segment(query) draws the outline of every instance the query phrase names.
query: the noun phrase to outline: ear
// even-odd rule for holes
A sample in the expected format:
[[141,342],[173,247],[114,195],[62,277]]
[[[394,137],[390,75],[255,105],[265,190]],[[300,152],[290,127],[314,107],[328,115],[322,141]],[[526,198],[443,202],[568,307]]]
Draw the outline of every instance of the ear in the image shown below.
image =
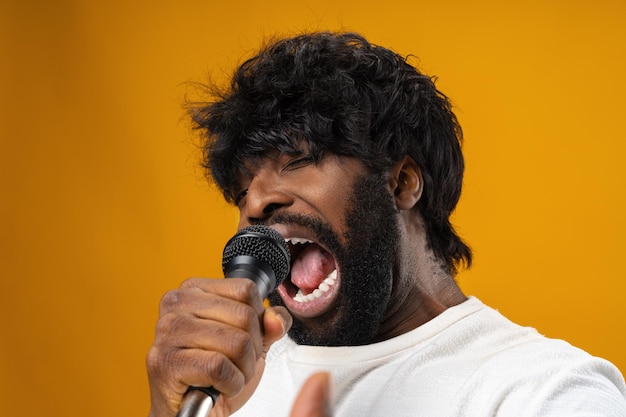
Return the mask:
[[399,161],[390,168],[390,178],[389,182],[392,192],[395,197],[396,205],[400,210],[409,210],[413,208],[421,198],[423,187],[423,181],[421,169],[410,156],[406,155]]

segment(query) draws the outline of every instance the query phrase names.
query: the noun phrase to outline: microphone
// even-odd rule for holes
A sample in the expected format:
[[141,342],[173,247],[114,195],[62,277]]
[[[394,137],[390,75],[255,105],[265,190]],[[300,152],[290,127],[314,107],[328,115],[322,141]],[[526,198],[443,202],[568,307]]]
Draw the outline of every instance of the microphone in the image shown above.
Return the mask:
[[[222,267],[225,278],[247,278],[254,281],[263,299],[277,287],[288,275],[290,268],[290,253],[287,243],[279,233],[270,227],[258,225],[254,225],[241,230],[232,237],[226,244],[223,252]],[[218,398],[219,392],[211,387],[198,387],[190,386],[184,396],[177,417],[208,417]]]

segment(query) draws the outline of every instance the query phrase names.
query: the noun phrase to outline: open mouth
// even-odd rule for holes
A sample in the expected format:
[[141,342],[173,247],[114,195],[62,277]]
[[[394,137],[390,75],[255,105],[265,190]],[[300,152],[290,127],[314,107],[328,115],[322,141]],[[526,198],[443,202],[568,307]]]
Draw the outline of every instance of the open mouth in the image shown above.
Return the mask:
[[313,317],[324,313],[332,307],[338,294],[339,282],[337,266],[333,255],[323,247],[309,239],[293,237],[286,239],[290,248],[292,261],[290,277],[279,286],[278,291],[286,305],[294,315],[302,317]]

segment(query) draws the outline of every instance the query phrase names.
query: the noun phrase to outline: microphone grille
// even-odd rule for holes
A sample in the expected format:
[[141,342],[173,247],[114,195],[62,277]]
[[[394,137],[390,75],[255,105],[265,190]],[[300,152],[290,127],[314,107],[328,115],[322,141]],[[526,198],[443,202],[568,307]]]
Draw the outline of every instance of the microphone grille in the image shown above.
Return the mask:
[[290,253],[287,243],[281,235],[275,230],[269,227],[260,225],[253,225],[241,230],[230,239],[225,246],[223,254],[222,266],[225,273],[227,264],[236,256],[250,256],[264,262],[269,265],[274,272],[276,280],[275,286],[271,289],[274,290],[288,275],[290,268]]

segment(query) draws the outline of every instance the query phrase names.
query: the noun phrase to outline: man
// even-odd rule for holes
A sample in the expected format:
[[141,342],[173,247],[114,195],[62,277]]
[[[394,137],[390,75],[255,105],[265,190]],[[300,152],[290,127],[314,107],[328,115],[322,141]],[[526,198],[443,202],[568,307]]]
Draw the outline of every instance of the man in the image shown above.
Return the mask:
[[192,108],[193,120],[206,132],[205,167],[226,198],[240,209],[239,229],[258,223],[275,228],[289,243],[292,256],[291,275],[268,297],[272,306],[266,308],[249,279],[189,280],[163,298],[155,343],[148,356],[153,416],[174,416],[187,386],[211,386],[221,393],[212,416],[287,416],[302,384],[310,375],[324,370],[309,380],[293,411],[298,417],[308,414],[327,389],[330,374],[334,393],[332,404],[337,416],[545,416],[549,415],[626,416],[626,390],[622,376],[614,366],[560,341],[544,338],[531,329],[518,327],[475,298],[465,296],[453,279],[459,267],[471,265],[471,249],[456,235],[449,218],[460,197],[464,165],[460,145],[462,134],[447,97],[437,90],[431,78],[420,73],[397,54],[371,44],[356,34],[315,33],[277,41],[240,66],[229,89],[212,102]]

